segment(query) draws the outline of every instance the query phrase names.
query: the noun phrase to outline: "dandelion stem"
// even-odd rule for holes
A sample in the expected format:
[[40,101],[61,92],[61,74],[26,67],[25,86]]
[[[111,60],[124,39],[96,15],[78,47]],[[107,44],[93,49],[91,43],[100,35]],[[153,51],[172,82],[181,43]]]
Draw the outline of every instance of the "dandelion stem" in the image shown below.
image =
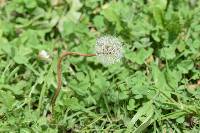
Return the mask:
[[54,112],[54,108],[57,97],[58,96],[61,89],[62,83],[62,61],[64,58],[65,57],[69,55],[74,55],[83,56],[87,57],[96,56],[96,54],[85,54],[74,52],[63,52],[59,58],[58,57],[57,70],[57,87],[51,101],[52,109],[52,113]]

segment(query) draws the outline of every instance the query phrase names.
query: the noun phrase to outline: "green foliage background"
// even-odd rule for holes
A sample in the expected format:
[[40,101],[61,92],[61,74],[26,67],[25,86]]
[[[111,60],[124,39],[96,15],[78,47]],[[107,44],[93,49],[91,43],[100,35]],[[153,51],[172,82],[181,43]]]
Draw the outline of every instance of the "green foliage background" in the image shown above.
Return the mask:
[[[92,0],[0,0],[0,132],[118,132],[174,132],[197,133],[200,129],[200,45],[200,1],[196,0]],[[63,86],[56,103],[56,108],[55,115],[52,122],[49,121],[48,113],[50,101],[57,84],[56,75],[56,65],[59,54],[63,51],[71,51],[85,53],[94,53],[95,41],[97,37],[108,34],[114,35],[123,40],[124,52],[124,57],[122,62],[106,67],[100,64],[95,57],[84,58],[82,57],[68,57],[63,63]],[[38,53],[42,50],[46,50],[50,54],[52,59],[48,61],[44,61],[38,58]]]

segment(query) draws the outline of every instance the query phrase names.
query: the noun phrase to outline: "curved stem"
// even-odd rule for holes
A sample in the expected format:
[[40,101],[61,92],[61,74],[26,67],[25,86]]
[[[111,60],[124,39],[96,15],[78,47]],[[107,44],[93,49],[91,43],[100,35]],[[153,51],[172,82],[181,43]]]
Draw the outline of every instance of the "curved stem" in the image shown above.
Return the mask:
[[54,108],[57,97],[58,96],[61,89],[62,83],[62,61],[64,58],[65,57],[69,55],[74,55],[83,56],[87,57],[96,56],[96,54],[85,54],[74,52],[63,52],[59,58],[58,57],[57,70],[57,87],[51,101],[52,109],[52,113],[54,112]]

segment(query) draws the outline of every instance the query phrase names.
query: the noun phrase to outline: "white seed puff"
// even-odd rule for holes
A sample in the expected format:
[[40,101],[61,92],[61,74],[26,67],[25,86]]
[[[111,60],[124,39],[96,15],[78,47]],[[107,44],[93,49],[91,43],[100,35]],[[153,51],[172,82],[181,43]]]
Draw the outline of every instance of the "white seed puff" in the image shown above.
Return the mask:
[[96,55],[98,59],[101,63],[105,65],[114,64],[115,62],[119,62],[123,56],[122,42],[117,38],[109,35],[110,36],[103,36],[97,39],[95,48],[96,52]]

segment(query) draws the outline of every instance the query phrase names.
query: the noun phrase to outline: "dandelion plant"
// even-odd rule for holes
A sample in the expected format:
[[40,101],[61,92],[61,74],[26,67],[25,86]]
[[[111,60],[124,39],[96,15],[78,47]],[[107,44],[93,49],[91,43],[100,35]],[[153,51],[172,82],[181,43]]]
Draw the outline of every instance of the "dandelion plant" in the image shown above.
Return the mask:
[[104,65],[108,65],[113,64],[120,61],[123,55],[122,45],[121,41],[117,38],[112,36],[103,36],[99,38],[98,38],[96,42],[95,51],[95,53],[93,54],[86,54],[75,52],[63,52],[58,59],[57,68],[57,87],[51,101],[52,109],[52,113],[54,110],[55,103],[61,89],[62,83],[62,61],[64,58],[65,57],[70,55],[79,56],[89,57],[96,56],[99,61]]

